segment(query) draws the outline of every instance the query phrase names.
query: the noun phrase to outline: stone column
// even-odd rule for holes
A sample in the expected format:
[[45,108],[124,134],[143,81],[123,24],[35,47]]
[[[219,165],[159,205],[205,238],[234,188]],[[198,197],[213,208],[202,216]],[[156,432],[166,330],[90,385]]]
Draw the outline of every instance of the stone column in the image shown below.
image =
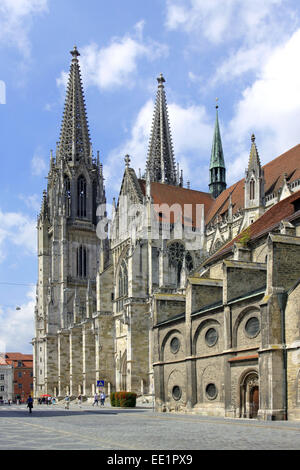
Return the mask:
[[63,397],[67,392],[67,387],[69,390],[70,384],[70,345],[69,332],[65,331],[61,331],[58,335],[58,396]]
[[94,334],[90,327],[90,323],[86,323],[83,327],[82,332],[82,353],[83,375],[83,394],[88,397],[92,397],[92,384],[94,383],[95,371],[95,345]]
[[83,384],[82,367],[82,331],[81,327],[75,327],[75,326],[71,328],[70,335],[70,395],[77,398],[79,391]]

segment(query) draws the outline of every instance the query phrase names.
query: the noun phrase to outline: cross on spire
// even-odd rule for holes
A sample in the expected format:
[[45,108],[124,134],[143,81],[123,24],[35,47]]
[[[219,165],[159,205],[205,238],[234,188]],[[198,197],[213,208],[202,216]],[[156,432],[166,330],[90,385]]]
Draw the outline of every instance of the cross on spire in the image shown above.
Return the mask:
[[130,156],[127,154],[124,159],[125,161],[126,168],[129,168],[131,159],[130,160]]

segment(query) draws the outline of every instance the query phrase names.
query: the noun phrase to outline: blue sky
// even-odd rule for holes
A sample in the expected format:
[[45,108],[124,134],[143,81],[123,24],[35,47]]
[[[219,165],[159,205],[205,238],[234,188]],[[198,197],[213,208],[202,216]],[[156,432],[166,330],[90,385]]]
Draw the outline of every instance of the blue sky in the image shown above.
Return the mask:
[[219,97],[219,115],[227,173],[227,183],[231,184],[244,176],[250,148],[250,137],[254,131],[261,162],[266,163],[300,142],[300,9],[299,2],[291,0],[125,0],[0,0],[0,118],[1,122],[0,225],[0,350],[31,352],[30,342],[34,334],[34,308],[37,267],[35,225],[48,170],[50,149],[55,149],[59,134],[64,102],[65,82],[71,59],[69,52],[76,43],[81,54],[80,58],[91,137],[94,153],[99,150],[104,169],[108,202],[117,194],[124,167],[124,155],[129,152],[134,169],[144,170],[157,85],[156,78],[162,71],[164,75],[175,155],[184,171],[185,184],[189,180],[193,189],[208,191],[208,170],[215,115],[215,98]]

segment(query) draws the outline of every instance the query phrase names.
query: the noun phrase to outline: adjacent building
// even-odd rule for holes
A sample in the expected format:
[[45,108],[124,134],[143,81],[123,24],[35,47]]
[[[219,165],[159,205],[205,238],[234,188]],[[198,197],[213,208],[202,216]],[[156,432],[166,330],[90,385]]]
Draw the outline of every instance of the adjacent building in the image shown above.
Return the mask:
[[[7,365],[9,373],[7,371],[8,390],[10,390],[11,400],[13,401],[26,402],[29,395],[33,395],[33,355],[27,354],[17,353],[11,352],[13,353],[7,352],[2,355],[3,359]],[[10,381],[9,374],[12,380]]]
[[7,363],[6,359],[1,354],[0,357],[0,403],[14,400],[13,399],[13,367],[12,365]]

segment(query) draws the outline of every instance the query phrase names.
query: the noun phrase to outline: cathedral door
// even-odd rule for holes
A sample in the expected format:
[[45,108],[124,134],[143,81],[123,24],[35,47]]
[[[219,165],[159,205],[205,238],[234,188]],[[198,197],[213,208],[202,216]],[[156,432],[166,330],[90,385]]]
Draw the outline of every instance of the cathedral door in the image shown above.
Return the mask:
[[259,382],[258,375],[256,371],[251,371],[242,377],[240,392],[240,417],[247,418],[257,418],[259,407]]
[[250,391],[250,418],[257,418],[257,415],[259,407],[259,390],[258,386],[254,386]]

